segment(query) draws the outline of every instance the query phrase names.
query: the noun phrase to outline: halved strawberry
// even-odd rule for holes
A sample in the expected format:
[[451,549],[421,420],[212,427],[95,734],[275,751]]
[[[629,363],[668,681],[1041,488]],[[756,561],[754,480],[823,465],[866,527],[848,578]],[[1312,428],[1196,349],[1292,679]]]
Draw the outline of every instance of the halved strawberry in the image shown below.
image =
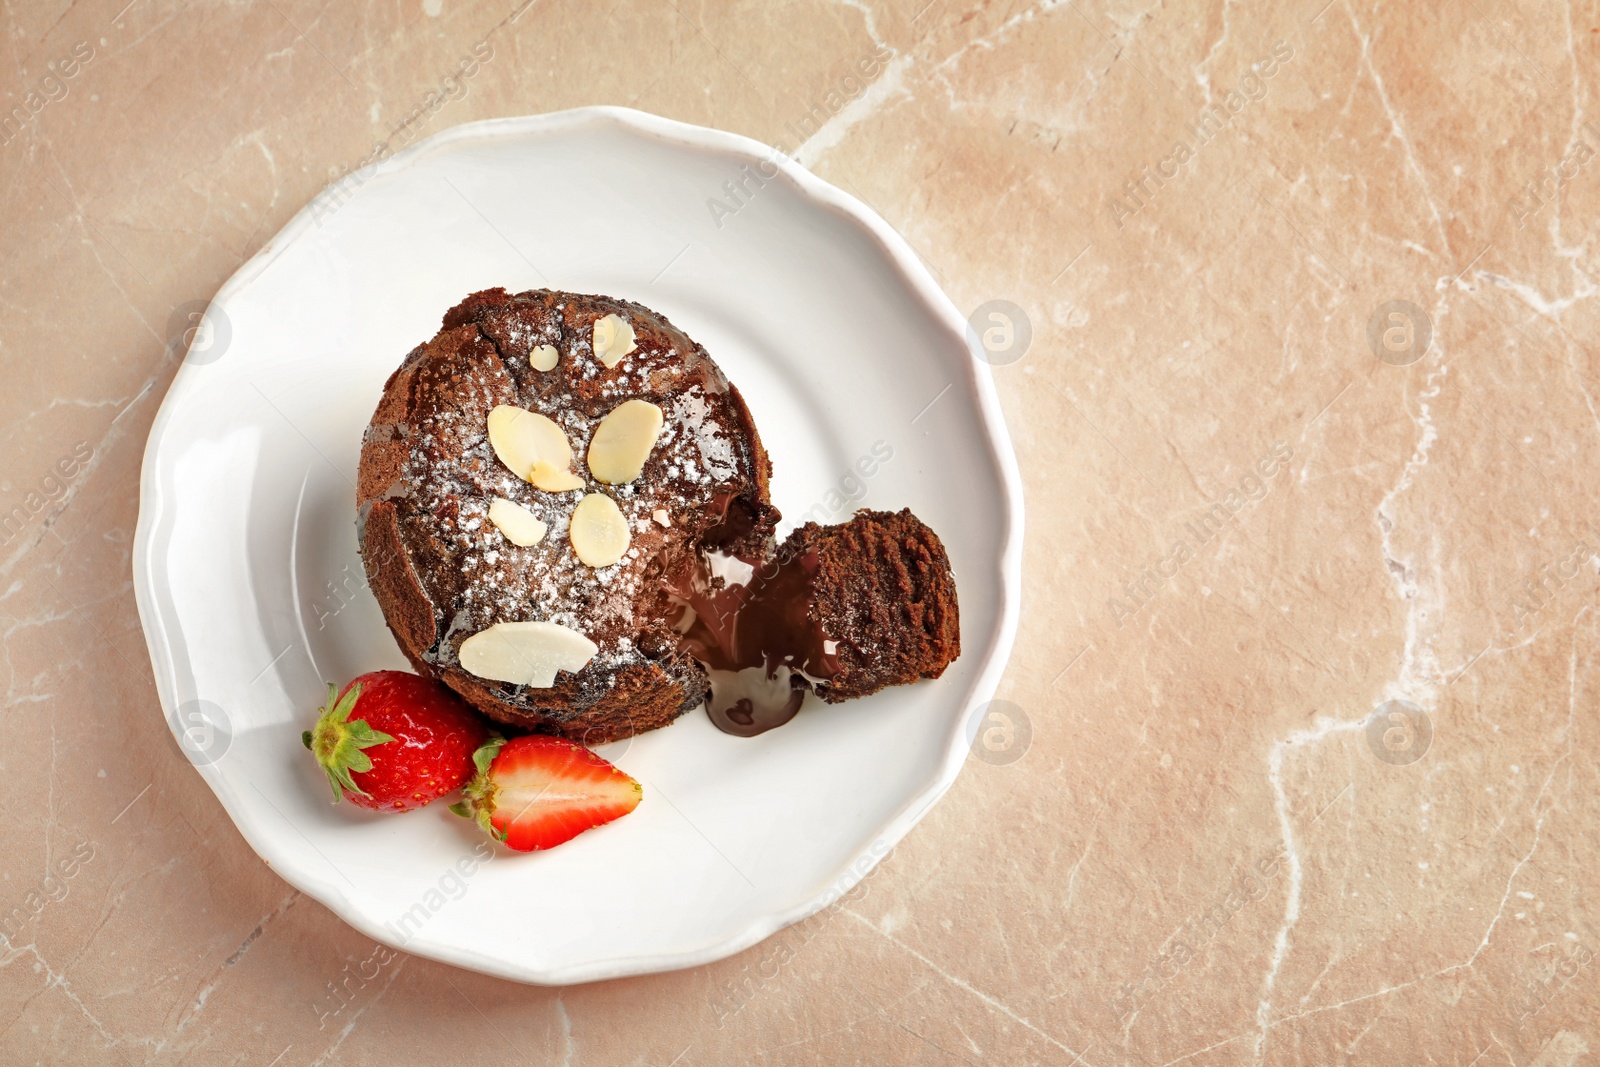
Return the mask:
[[563,739],[540,735],[528,735],[508,740],[493,738],[477,750],[473,758],[479,772],[465,788],[466,800],[450,808],[460,816],[474,818],[487,833],[518,852],[553,848],[592,828],[608,823],[634,810],[642,798],[641,784],[585,747]]

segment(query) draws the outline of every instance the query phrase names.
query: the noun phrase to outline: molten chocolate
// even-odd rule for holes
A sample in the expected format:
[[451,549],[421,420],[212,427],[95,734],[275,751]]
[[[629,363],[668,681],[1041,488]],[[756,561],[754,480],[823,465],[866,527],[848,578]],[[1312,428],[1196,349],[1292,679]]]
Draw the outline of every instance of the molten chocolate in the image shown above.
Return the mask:
[[[681,649],[705,666],[712,682],[707,714],[719,729],[740,736],[753,736],[792,720],[802,704],[807,683],[827,682],[840,671],[837,646],[812,618],[813,583],[820,561],[815,551],[762,561],[704,546],[664,580],[675,611],[671,622],[680,635]],[[732,513],[713,533],[738,523]],[[708,536],[706,541],[713,544],[734,540]]]

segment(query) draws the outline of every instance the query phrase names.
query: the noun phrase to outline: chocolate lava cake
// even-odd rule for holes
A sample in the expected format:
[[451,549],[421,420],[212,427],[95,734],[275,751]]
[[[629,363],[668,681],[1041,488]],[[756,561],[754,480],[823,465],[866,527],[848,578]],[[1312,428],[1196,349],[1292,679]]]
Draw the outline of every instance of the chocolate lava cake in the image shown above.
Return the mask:
[[[768,500],[769,462],[743,398],[698,344],[641,304],[544,290],[513,295],[497,288],[473,294],[446,314],[439,334],[413,351],[390,378],[364,437],[357,490],[360,548],[370,584],[401,649],[419,673],[440,679],[496,721],[597,743],[661,726],[701,702],[710,687],[704,668],[677,653],[676,636],[661,618],[640,617],[634,607],[668,563],[710,537],[743,554],[770,554],[777,513]],[[467,638],[500,622],[549,621],[576,631],[599,647],[583,668],[541,688],[476,677],[461,666],[460,647]],[[537,489],[497,458],[486,428],[489,413],[501,404],[538,412],[560,424],[573,448],[582,488],[558,493]],[[582,461],[595,428],[615,407],[635,399],[654,403],[663,413],[661,430],[639,476],[623,485],[601,485]],[[582,563],[569,543],[568,522],[582,495],[600,491],[616,502],[632,538],[622,559],[602,568]],[[531,547],[512,544],[488,517],[496,497],[521,505],[547,525],[546,536]],[[608,367],[593,349],[596,324],[613,315],[631,327],[635,348]]]
[[500,723],[596,744],[660,727],[704,701],[719,728],[747,736],[789,721],[809,689],[831,703],[938,674],[960,653],[957,601],[948,558],[936,535],[910,513],[862,512],[838,526],[804,525],[777,549],[773,533],[780,516],[769,500],[770,464],[744,399],[702,348],[660,315],[631,301],[543,290],[515,294],[493,289],[473,294],[446,314],[439,334],[410,353],[387,383],[363,441],[357,490],[359,546],[371,587],[403,652],[418,672],[441,680]]

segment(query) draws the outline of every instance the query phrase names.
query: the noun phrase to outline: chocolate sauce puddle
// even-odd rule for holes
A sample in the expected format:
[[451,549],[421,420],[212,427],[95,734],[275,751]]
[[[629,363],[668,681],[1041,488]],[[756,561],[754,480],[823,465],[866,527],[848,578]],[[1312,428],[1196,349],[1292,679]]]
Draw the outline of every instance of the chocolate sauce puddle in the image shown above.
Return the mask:
[[721,548],[742,538],[737,517],[731,510],[725,522],[709,531],[701,548],[663,579],[675,610],[671,622],[678,633],[681,648],[705,667],[712,683],[706,712],[719,730],[739,736],[752,737],[790,721],[799,711],[808,687],[834,679],[840,668],[836,644],[811,617],[813,584],[820,562],[815,551],[762,561]]

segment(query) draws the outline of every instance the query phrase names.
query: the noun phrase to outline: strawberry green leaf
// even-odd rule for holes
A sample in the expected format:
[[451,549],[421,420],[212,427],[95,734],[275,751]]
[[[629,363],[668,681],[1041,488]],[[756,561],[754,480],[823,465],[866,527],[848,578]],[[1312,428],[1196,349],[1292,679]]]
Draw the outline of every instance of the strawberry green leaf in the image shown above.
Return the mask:
[[349,721],[362,689],[358,683],[341,697],[337,697],[337,688],[330,682],[328,702],[321,710],[315,728],[302,736],[326,775],[337,803],[344,790],[363,796],[369,795],[354,782],[351,774],[369,771],[373,766],[371,758],[361,750],[395,740],[392,736],[375,730],[364,720]]
[[505,841],[505,834],[494,827],[491,820],[495,807],[495,799],[498,789],[490,773],[495,758],[508,741],[502,737],[492,737],[474,752],[473,759],[477,772],[474,777],[464,788],[465,800],[450,809],[465,817],[471,817],[487,835],[496,840]]
[[494,759],[506,743],[506,739],[502,737],[494,737],[487,741],[474,752],[473,758],[475,767],[479,775],[487,776]]

